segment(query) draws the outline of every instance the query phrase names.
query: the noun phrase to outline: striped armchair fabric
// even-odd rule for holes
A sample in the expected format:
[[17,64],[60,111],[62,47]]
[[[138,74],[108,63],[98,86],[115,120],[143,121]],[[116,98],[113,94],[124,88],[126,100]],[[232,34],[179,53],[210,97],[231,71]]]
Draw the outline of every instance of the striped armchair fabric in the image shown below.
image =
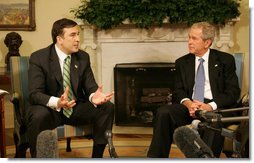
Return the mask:
[[[28,106],[28,76],[29,58],[28,56],[24,56],[16,57],[16,56],[10,58],[10,71],[12,90],[12,98],[11,100],[14,105],[14,140],[16,148],[16,153],[15,157],[25,157],[26,155],[26,151],[29,147],[27,138],[26,125],[25,113],[26,109]],[[80,136],[86,136],[90,138],[92,131],[92,129],[91,125],[80,126],[76,126],[64,125],[56,128],[55,131],[57,134],[58,138],[67,138],[67,146],[66,151],[71,151],[70,144],[71,137]]]
[[[234,53],[233,55],[235,59],[236,71],[237,76],[239,81],[239,87],[242,88],[243,71],[243,67],[244,55],[243,53]],[[228,156],[226,157],[231,157],[232,153],[236,150],[236,143],[240,143],[235,140],[232,139],[227,137],[225,137],[223,149],[223,153],[224,153]],[[229,126],[226,128],[228,129],[236,132],[238,130],[239,124],[233,124]]]

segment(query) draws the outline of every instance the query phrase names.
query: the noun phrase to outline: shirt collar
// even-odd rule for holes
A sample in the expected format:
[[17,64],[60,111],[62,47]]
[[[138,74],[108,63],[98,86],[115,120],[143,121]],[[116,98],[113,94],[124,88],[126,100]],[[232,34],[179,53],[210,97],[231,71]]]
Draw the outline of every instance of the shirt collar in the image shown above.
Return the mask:
[[66,54],[58,48],[56,44],[55,45],[56,52],[60,61],[63,62],[64,60],[68,55]]
[[198,61],[198,59],[202,58],[206,61],[204,62],[207,62],[209,57],[210,51],[210,49],[208,49],[206,53],[201,57],[196,56],[196,60]]

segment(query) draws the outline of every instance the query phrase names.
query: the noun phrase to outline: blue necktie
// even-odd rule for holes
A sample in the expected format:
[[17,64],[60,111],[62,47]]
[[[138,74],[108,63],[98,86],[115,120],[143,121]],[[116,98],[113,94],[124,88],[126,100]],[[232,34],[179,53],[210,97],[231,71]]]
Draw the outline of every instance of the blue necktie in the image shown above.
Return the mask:
[[206,61],[202,58],[200,58],[199,61],[200,63],[197,70],[196,77],[195,86],[194,93],[194,97],[193,99],[203,102],[204,102],[204,90],[205,76],[203,62]]

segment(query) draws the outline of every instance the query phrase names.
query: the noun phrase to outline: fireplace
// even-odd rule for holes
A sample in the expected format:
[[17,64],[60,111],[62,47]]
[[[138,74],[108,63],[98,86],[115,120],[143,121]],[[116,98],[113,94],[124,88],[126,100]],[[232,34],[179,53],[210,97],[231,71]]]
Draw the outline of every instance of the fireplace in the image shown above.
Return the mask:
[[175,67],[174,63],[124,63],[120,64],[116,64],[114,68],[114,79],[115,101],[115,124],[119,126],[152,126],[152,121],[158,107],[167,104],[171,104],[172,98],[172,92],[174,87]]
[[[188,53],[188,26],[183,24],[175,25],[169,24],[165,24],[161,27],[155,27],[148,29],[139,29],[131,24],[124,24],[109,30],[100,30],[86,24],[81,25],[82,30],[81,35],[81,48],[90,54],[91,66],[95,75],[96,80],[98,84],[103,86],[103,92],[107,93],[113,91],[117,92],[115,86],[117,83],[114,79],[114,69],[119,69],[120,74],[130,76],[123,79],[126,81],[132,81],[133,75],[142,72],[142,71],[135,72],[135,63],[159,63],[163,62],[170,63],[174,63],[176,59]],[[212,47],[213,48],[227,52],[229,52],[234,45],[233,38],[233,28],[234,22],[230,22],[223,26],[219,27],[214,43]],[[119,125],[130,125],[134,120],[127,116],[128,113],[120,113],[117,111],[118,116],[116,122]],[[122,65],[118,63],[133,63],[131,68],[127,70],[132,69],[133,74],[128,74],[125,69],[127,65]],[[115,102],[115,97],[119,98],[118,96],[114,96],[111,101],[116,104],[116,107],[119,108],[119,104],[124,106],[125,108],[124,112],[126,112],[126,108],[123,103]],[[122,119],[127,117],[130,123],[118,122]],[[122,91],[127,88],[126,82],[124,85],[120,86]],[[142,100],[147,99],[156,100],[156,98],[143,97]],[[147,124],[145,119],[141,124]],[[139,90],[139,94],[144,90]],[[149,109],[153,111],[157,109]],[[126,92],[124,92],[127,99]],[[140,79],[136,76],[133,77]],[[153,88],[152,86],[147,88]],[[152,112],[146,112],[149,114]]]

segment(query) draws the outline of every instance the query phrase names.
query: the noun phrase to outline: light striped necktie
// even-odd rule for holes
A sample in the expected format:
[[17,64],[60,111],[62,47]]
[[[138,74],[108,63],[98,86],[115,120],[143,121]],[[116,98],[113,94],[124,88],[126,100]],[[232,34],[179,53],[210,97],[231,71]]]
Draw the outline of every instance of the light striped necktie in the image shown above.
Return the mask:
[[193,99],[203,102],[204,102],[204,91],[205,75],[203,63],[205,60],[202,58],[200,58],[199,61],[200,63],[197,70],[196,77],[195,86],[194,93],[194,97]]
[[[69,89],[68,98],[68,101],[70,101],[75,98],[74,97],[72,90],[70,79],[70,56],[68,56],[64,59],[63,72],[63,83],[64,91],[68,85]],[[73,111],[73,109],[71,108],[64,108],[63,113],[68,119],[71,115]]]

